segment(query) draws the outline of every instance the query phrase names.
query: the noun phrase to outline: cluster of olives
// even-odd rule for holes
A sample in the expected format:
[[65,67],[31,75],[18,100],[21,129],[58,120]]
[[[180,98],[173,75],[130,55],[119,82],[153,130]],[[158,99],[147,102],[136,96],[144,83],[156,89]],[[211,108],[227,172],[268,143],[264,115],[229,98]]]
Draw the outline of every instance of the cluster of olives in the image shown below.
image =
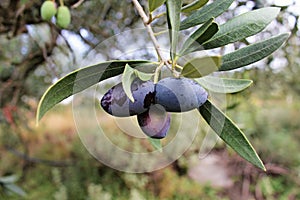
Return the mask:
[[101,100],[101,106],[106,112],[114,116],[121,117],[126,117],[136,115],[139,125],[145,134],[152,138],[160,139],[165,137],[170,127],[170,114],[167,112],[185,112],[199,107],[205,103],[208,97],[206,90],[193,80],[185,78],[173,78],[169,77],[161,80],[156,84],[151,81],[143,81],[137,78],[132,82],[131,89],[134,101],[130,100],[123,89],[122,82],[114,86],[106,92]]
[[48,0],[44,2],[41,7],[41,18],[48,21],[52,19],[52,17],[56,15],[56,23],[59,27],[63,28],[67,28],[71,21],[71,16],[70,11],[68,7],[62,5],[57,8],[55,1]]

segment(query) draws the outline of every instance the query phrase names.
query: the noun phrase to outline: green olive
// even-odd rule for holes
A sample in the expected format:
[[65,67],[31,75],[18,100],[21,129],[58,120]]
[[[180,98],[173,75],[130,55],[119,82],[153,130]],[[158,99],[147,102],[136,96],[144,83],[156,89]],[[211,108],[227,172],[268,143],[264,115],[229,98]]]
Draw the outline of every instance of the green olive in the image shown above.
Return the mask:
[[57,10],[55,2],[51,1],[45,1],[42,5],[40,11],[41,9],[41,15],[42,19],[47,20],[51,20],[52,17],[56,14]]
[[65,6],[61,6],[58,8],[57,15],[57,21],[56,21],[58,26],[62,28],[67,28],[71,21],[71,16],[69,8]]

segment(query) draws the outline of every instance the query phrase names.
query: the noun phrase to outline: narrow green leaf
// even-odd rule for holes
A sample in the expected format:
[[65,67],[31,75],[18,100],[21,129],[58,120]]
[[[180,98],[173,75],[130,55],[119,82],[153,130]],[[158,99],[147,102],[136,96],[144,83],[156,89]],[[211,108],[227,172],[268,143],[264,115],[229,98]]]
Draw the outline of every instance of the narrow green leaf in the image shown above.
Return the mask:
[[180,25],[180,15],[182,3],[182,0],[168,0],[166,1],[167,9],[167,18],[169,29],[170,41],[171,45],[170,50],[170,56],[173,61],[176,56],[176,50],[178,42],[178,37]]
[[242,79],[218,78],[220,77],[205,76],[206,77],[199,78],[194,80],[198,82],[198,83],[206,89],[212,92],[221,93],[236,93],[242,91],[251,85],[253,82],[252,80]]
[[261,169],[265,171],[265,167],[255,150],[246,137],[242,131],[233,123],[231,119],[227,117],[227,116],[208,100],[208,101],[199,108],[199,111],[205,120],[220,138],[243,158]]
[[13,183],[17,181],[18,179],[19,178],[15,175],[12,175],[8,176],[0,177],[0,183],[6,184],[11,183]]
[[148,141],[150,142],[153,147],[161,152],[162,152],[162,148],[161,141],[160,139],[156,139],[148,137]]
[[196,40],[198,43],[202,45],[205,42],[211,38],[219,31],[219,27],[217,23],[213,22],[203,34],[199,36]]
[[152,12],[156,9],[162,5],[163,5],[166,0],[150,0],[148,1],[149,5],[149,11]]
[[124,90],[125,93],[132,102],[134,102],[134,100],[131,89],[132,82],[137,78],[141,79],[143,81],[147,81],[151,79],[153,75],[153,74],[146,73],[138,71],[139,70],[134,69],[128,64],[126,64],[125,67],[122,77],[122,86]]
[[218,33],[213,36],[210,40],[203,44],[205,49],[210,49],[226,45],[227,44],[235,42],[256,34],[263,30],[269,23],[275,19],[279,12],[281,8],[271,7],[267,7],[245,13],[238,16],[221,25],[220,24],[220,29]]
[[134,80],[136,77],[135,73],[133,68],[132,68],[127,64],[126,63],[125,67],[122,77],[122,86],[123,88],[125,93],[132,102],[134,102],[134,100],[131,90],[131,85]]
[[195,0],[195,1],[183,7],[182,7],[181,11],[187,13],[191,12],[200,8],[204,6],[208,1],[209,0]]
[[154,74],[155,73],[146,73],[139,71],[135,69],[135,71],[134,71],[137,77],[143,81],[147,81],[151,79]]
[[274,52],[276,50],[286,41],[290,34],[288,33],[284,33],[266,40],[256,43],[250,45],[230,53],[223,56],[223,63],[219,70],[222,71],[226,71],[239,68],[253,63],[258,61],[268,56]]
[[78,93],[101,81],[106,79],[123,73],[125,64],[129,64],[133,67],[137,67],[141,65],[149,65],[153,62],[144,60],[135,60],[137,61],[129,60],[116,60],[114,61],[110,61],[99,63],[95,65],[90,66],[76,70],[67,75],[48,88],[48,89],[44,94],[41,99],[38,106],[36,118],[37,122],[43,117],[45,113],[58,103],[74,94]]
[[207,4],[197,11],[196,11],[189,16],[181,22],[180,30],[183,30],[203,23],[207,21],[211,18],[215,18],[225,12],[230,6],[233,2],[235,0],[216,0],[211,3],[212,4]]
[[189,78],[197,78],[208,75],[209,74],[213,72],[218,71],[222,63],[222,57],[220,56],[205,56],[207,57],[202,57],[193,59],[189,61],[185,64],[181,73],[182,76]]
[[26,194],[23,189],[22,189],[16,185],[14,184],[4,184],[4,187],[8,190],[9,190],[14,193],[20,196],[25,197],[26,195]]
[[212,18],[209,20],[194,32],[185,42],[179,53],[179,57],[180,56],[202,49],[204,48],[201,45],[206,41],[210,39],[217,31],[218,33],[218,25],[214,22],[213,21],[214,19]]

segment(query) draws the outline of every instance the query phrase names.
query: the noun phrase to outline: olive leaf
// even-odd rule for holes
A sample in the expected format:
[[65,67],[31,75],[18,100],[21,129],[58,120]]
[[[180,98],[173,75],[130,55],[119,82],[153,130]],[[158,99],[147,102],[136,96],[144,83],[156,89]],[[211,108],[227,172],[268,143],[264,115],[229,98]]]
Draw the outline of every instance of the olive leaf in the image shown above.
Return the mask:
[[162,152],[162,147],[161,140],[160,139],[156,139],[148,137],[148,140],[152,146],[160,152]]
[[150,0],[148,1],[149,5],[149,11],[152,12],[156,9],[162,5],[163,5],[166,0]]
[[191,12],[200,8],[204,6],[208,1],[209,0],[195,0],[195,1],[183,7],[182,7],[181,11],[187,13]]
[[207,21],[211,18],[215,18],[225,12],[233,2],[235,0],[216,0],[211,3],[204,6],[200,9],[196,11],[182,21],[180,26],[180,30],[183,30],[203,23]]
[[111,61],[103,62],[73,71],[56,82],[55,84],[51,85],[43,95],[39,103],[37,111],[36,118],[37,123],[45,114],[49,110],[57,104],[63,100],[69,97],[74,94],[78,93],[101,81],[111,77],[116,76],[123,73],[125,65],[129,64],[133,67],[137,67],[143,65],[153,65],[153,61],[141,60],[115,60]]
[[286,41],[290,34],[289,33],[285,33],[279,35],[260,42],[255,43],[235,51],[227,54],[223,56],[223,63],[220,68],[219,70],[222,71],[226,71],[239,68],[253,63],[258,61],[268,56],[274,52],[276,50]]
[[18,176],[14,175],[10,175],[8,176],[0,177],[0,183],[3,184],[7,184],[14,183],[18,180]]
[[228,117],[214,105],[208,100],[199,108],[199,111],[202,116],[209,125],[222,140],[234,150],[242,157],[254,165],[265,171],[266,171],[265,167],[263,163],[257,154],[255,150],[248,140],[245,135],[232,121],[229,117]]
[[202,46],[203,43],[208,40],[212,37],[218,32],[219,28],[218,29],[218,24],[213,21],[214,19],[212,18],[209,20],[199,28],[184,42],[183,46],[179,52],[178,55],[180,56],[199,50],[204,49]]
[[10,175],[8,176],[0,177],[0,184],[3,188],[7,190],[7,191],[4,190],[5,192],[9,192],[8,191],[14,193],[20,196],[25,197],[27,195],[25,191],[14,183],[18,180],[18,177],[15,175]]
[[5,189],[9,190],[11,192],[23,197],[27,196],[26,195],[25,191],[18,186],[14,184],[5,184],[3,185]]
[[131,85],[134,80],[136,77],[135,73],[133,68],[132,68],[127,64],[126,63],[125,67],[122,77],[122,86],[123,88],[125,93],[132,102],[134,102],[134,100],[131,90]]
[[125,67],[122,77],[122,86],[124,90],[125,93],[132,102],[134,102],[134,99],[132,94],[131,87],[132,83],[137,77],[143,81],[147,81],[151,79],[153,75],[153,74],[144,73],[132,68],[129,64],[126,64]]
[[151,79],[153,77],[154,73],[145,73],[138,70],[134,69],[135,75],[140,79],[143,81],[147,81]]
[[262,31],[271,21],[275,19],[279,12],[281,8],[271,7],[266,7],[268,8],[263,8],[244,13],[238,16],[233,18],[225,23],[219,26],[219,30],[211,39],[203,44],[204,49],[210,49],[223,46],[240,40],[256,34]]
[[174,60],[176,56],[176,50],[178,42],[178,37],[180,25],[180,14],[181,10],[182,2],[181,0],[168,0],[166,1],[167,9],[167,18],[169,30],[170,40],[170,46],[171,44],[170,51],[170,55],[172,60]]
[[250,86],[253,82],[252,80],[242,79],[218,78],[220,77],[205,76],[205,77],[194,79],[197,82],[203,87],[208,90],[212,92],[221,93],[237,93],[242,91]]
[[188,78],[197,78],[208,75],[209,74],[213,72],[218,71],[222,63],[222,57],[220,56],[204,56],[206,57],[195,58],[189,61],[183,66],[183,71],[182,69],[181,75]]

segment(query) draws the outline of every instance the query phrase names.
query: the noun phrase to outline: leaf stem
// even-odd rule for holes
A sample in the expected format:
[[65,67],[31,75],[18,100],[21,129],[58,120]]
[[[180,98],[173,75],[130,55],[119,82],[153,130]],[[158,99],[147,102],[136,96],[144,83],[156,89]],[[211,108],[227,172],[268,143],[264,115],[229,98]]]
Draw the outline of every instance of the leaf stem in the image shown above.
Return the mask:
[[157,68],[156,68],[154,76],[154,83],[155,85],[158,81],[160,73],[161,70],[164,65],[164,62],[161,62]]
[[79,1],[71,6],[71,8],[75,8],[74,9],[79,7],[85,0],[79,0]]
[[167,12],[162,12],[164,13],[157,14],[156,16],[152,17],[152,20],[150,21],[154,21],[154,20],[159,18],[167,14],[165,13]]
[[64,1],[63,0],[59,0],[60,6],[64,6]]

